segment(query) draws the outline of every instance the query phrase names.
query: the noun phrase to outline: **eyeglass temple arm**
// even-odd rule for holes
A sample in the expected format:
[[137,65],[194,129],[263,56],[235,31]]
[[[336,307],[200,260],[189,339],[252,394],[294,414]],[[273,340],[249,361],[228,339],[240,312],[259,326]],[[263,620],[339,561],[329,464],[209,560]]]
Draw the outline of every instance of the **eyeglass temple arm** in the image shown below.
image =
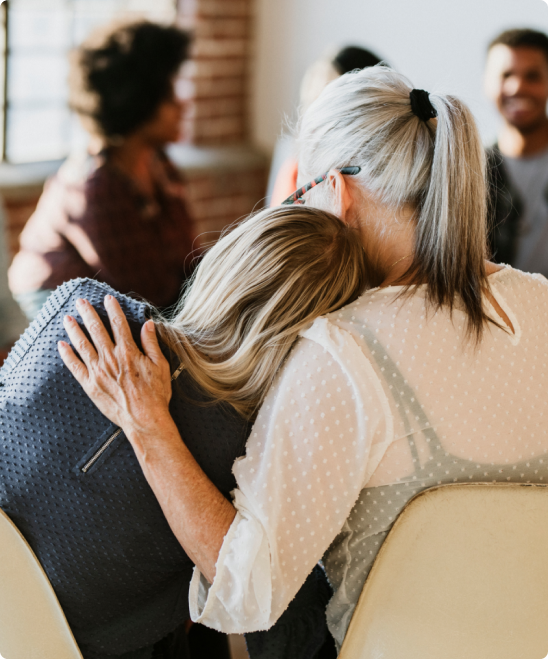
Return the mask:
[[[282,205],[290,205],[296,203],[304,203],[300,199],[303,195],[311,189],[325,180],[328,176],[329,172],[328,172],[318,177],[293,193],[287,199],[282,202]],[[339,169],[339,173],[347,175],[356,175],[361,171],[361,167],[357,166],[348,166]]]

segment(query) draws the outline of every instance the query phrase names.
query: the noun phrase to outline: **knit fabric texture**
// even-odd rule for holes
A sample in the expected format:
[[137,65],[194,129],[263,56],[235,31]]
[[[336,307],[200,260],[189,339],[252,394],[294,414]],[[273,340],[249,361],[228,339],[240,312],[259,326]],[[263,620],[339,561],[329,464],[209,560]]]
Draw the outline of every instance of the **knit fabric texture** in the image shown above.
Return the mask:
[[[151,313],[147,304],[122,296],[106,285],[89,279],[75,279],[58,288],[14,347],[0,373],[0,505],[22,532],[45,569],[85,658],[109,658],[149,645],[163,638],[188,618],[188,587],[194,565],[175,538],[123,432],[102,415],[64,365],[58,353],[57,341],[67,339],[62,320],[67,313],[82,322],[74,304],[79,297],[88,299],[109,327],[103,301],[106,294],[113,294],[122,306],[138,345],[140,329]],[[226,497],[237,486],[231,469],[235,459],[244,453],[249,424],[225,405],[210,403],[183,371],[174,383],[170,411],[186,444],[203,470]],[[174,373],[179,365],[178,359],[164,351]]]

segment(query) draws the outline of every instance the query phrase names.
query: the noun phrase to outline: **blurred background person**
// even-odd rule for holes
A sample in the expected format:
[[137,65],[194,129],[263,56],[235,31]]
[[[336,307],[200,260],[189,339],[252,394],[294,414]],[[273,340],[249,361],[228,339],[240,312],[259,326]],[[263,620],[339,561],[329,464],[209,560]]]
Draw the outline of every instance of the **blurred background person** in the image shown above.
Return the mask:
[[491,207],[491,248],[496,260],[528,272],[539,272],[548,277],[548,118],[547,113],[548,91],[548,37],[544,33],[528,29],[513,29],[503,32],[491,42],[488,52],[485,83],[487,95],[494,102],[502,120],[497,142],[489,151]]
[[162,308],[176,302],[182,284],[191,272],[194,232],[186,205],[183,181],[163,150],[167,144],[179,140],[183,106],[175,92],[175,79],[188,53],[189,36],[176,27],[138,21],[111,26],[95,33],[73,53],[69,82],[70,104],[90,136],[88,155],[69,158],[47,184],[36,210],[21,235],[20,248],[9,271],[10,288],[30,320],[34,317],[51,291],[64,282],[76,277],[91,277],[107,283],[121,292],[142,297]]
[[[344,74],[357,69],[363,69],[380,63],[381,59],[369,50],[355,46],[343,47],[335,56],[327,56],[319,59],[310,66],[303,77],[300,90],[300,111],[304,112],[316,99],[329,83]],[[296,190],[297,186],[298,165],[293,138],[288,135],[279,139],[276,145],[273,156],[268,185],[267,196],[270,206],[275,206],[281,203]]]
[[3,205],[0,199],[0,366],[2,365],[12,345],[23,331],[26,325],[25,319],[19,307],[13,298],[8,287],[7,275],[8,261],[5,238],[5,215]]

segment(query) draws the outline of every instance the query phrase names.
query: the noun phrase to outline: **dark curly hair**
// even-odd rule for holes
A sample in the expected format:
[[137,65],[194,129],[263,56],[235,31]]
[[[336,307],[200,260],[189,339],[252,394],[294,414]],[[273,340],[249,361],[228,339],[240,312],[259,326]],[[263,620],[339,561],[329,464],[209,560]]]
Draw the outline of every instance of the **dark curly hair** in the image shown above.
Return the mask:
[[548,36],[542,32],[526,28],[519,28],[505,31],[500,34],[491,41],[489,45],[488,50],[499,44],[507,46],[511,48],[521,48],[519,47],[534,48],[540,50],[548,62]]
[[188,55],[190,38],[187,33],[173,26],[164,26],[147,21],[139,21],[112,26],[95,33],[72,53],[69,81],[69,105],[82,119],[87,129],[96,134],[106,137],[127,136],[153,117],[159,105],[169,97],[173,78]]

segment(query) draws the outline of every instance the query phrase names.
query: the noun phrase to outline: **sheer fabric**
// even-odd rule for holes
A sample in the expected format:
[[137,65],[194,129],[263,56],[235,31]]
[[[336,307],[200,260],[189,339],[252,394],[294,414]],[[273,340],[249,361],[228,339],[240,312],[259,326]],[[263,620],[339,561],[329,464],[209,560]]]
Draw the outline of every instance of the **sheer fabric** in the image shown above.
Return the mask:
[[192,618],[224,632],[242,632],[269,628],[281,615],[314,566],[322,557],[335,593],[327,609],[328,623],[337,641],[341,643],[371,564],[398,513],[414,494],[433,485],[463,481],[510,481],[543,483],[548,480],[547,379],[548,347],[548,279],[506,268],[489,277],[493,295],[512,323],[513,333],[486,300],[486,310],[502,327],[490,323],[479,346],[467,338],[465,312],[428,309],[422,285],[414,288],[410,296],[401,296],[401,286],[372,290],[338,312],[318,320],[303,334],[266,398],[247,444],[247,454],[233,466],[238,485],[233,498],[238,513],[223,543],[212,586],[195,570],[190,592]]

